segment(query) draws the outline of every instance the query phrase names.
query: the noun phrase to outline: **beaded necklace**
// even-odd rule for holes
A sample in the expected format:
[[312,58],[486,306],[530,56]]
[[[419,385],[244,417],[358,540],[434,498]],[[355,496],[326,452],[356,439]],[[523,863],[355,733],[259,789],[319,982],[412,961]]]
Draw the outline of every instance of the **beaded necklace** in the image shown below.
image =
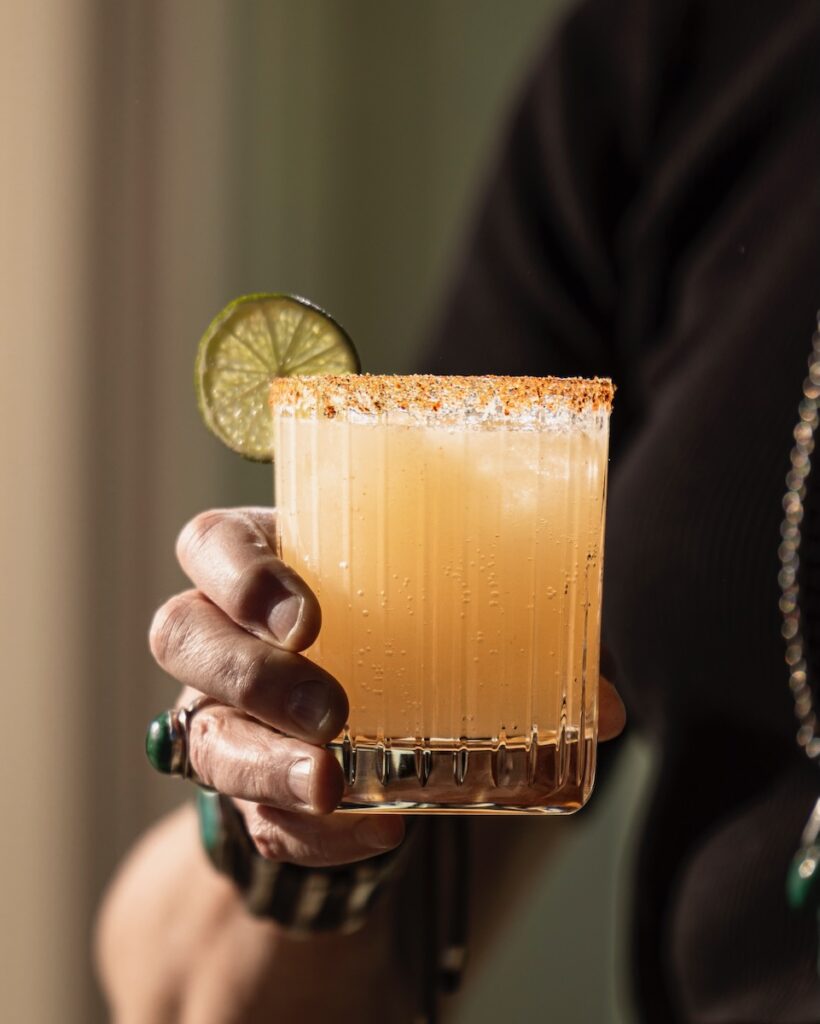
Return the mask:
[[[794,443],[790,458],[791,465],[786,480],[779,552],[780,568],[778,580],[781,591],[780,608],[783,618],[781,632],[786,644],[785,658],[798,726],[796,738],[799,746],[814,765],[820,766],[820,721],[807,658],[806,623],[800,607],[800,561],[801,529],[804,520],[808,478],[811,471],[811,458],[815,445],[815,434],[820,423],[820,313],[808,360],[808,373],[803,383],[803,395],[798,408],[798,421],[793,431]],[[790,906],[798,910],[812,902],[820,904],[820,798],[818,798],[803,830],[799,848],[790,865],[787,881],[787,896]]]

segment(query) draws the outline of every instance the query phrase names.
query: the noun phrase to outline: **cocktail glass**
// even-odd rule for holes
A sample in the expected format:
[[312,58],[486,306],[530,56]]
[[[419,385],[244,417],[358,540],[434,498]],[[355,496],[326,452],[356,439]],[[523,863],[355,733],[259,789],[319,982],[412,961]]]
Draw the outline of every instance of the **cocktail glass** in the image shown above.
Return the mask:
[[448,812],[568,813],[580,808],[590,795],[595,775],[603,544],[611,381],[579,378],[382,376],[355,375],[281,378],[271,386],[280,554],[315,591],[324,612],[320,637],[305,654],[339,679],[350,697],[347,728],[331,746],[343,766],[347,784],[342,809]]

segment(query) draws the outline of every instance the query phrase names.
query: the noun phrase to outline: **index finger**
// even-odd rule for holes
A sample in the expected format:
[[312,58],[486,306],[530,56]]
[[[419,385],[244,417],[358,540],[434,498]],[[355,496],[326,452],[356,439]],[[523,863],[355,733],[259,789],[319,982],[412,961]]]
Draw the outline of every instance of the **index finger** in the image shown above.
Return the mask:
[[290,651],[304,651],[315,639],[321,626],[321,612],[318,600],[301,578],[275,554],[276,514],[273,509],[260,508],[210,509],[198,515],[188,522],[179,535],[176,550],[180,564],[195,586],[235,622],[259,638]]

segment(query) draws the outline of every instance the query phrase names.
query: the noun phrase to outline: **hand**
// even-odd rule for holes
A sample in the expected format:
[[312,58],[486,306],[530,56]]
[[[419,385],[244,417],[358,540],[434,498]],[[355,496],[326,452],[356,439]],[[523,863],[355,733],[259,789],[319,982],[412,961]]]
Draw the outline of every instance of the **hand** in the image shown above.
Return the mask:
[[342,686],[325,671],[298,653],[311,645],[320,628],[321,614],[317,599],[300,578],[274,555],[275,512],[266,508],[203,512],[186,525],[177,541],[177,558],[196,587],[167,601],[156,614],[150,630],[150,647],[158,663],[186,687],[178,702],[186,706],[201,692],[217,699],[221,704],[204,708],[193,717],[190,740],[191,765],[202,782],[235,799],[257,848],[265,857],[313,866],[345,863],[369,857],[400,844],[405,830],[400,815],[330,815],[341,799],[344,783],[341,768],[331,753],[318,745],[332,740],[343,727],[349,709]]
[[[344,863],[373,856],[399,844],[405,831],[400,815],[331,815],[343,795],[344,782],[341,768],[331,753],[320,746],[336,737],[347,719],[348,703],[342,687],[328,673],[298,653],[315,641],[322,620],[318,601],[303,581],[273,553],[277,514],[271,509],[212,510],[198,515],[182,530],[176,547],[179,562],[197,589],[187,591],[166,602],[155,615],[150,632],[151,649],[158,663],[186,687],[177,703],[183,707],[203,692],[220,702],[202,709],[193,718],[190,740],[191,765],[202,782],[235,799],[259,852],[272,859],[317,866]],[[620,733],[625,721],[624,707],[614,687],[602,677],[600,691],[599,737],[604,741]]]

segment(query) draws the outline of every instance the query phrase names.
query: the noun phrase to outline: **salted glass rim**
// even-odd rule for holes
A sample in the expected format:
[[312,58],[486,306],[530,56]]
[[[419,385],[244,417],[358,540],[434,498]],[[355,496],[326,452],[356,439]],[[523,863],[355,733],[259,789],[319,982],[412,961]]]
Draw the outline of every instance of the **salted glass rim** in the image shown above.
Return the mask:
[[275,413],[315,416],[330,419],[338,417],[371,419],[397,415],[428,420],[454,419],[508,421],[566,415],[610,414],[615,387],[609,378],[554,377],[483,375],[474,376],[348,374],[282,377],[271,381],[270,401]]

